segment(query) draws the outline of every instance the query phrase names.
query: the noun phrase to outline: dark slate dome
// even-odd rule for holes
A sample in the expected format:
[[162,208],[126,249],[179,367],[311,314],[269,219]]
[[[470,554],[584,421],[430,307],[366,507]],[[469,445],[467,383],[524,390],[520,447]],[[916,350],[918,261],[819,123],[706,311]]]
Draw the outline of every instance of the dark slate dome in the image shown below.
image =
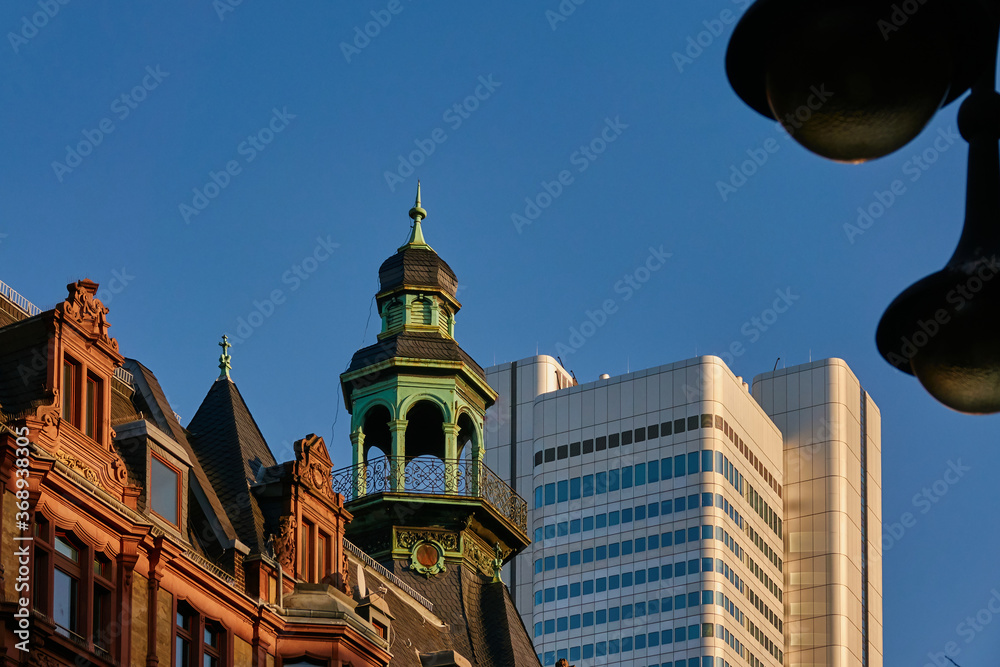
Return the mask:
[[455,298],[458,286],[457,277],[448,264],[429,248],[407,245],[384,262],[379,269],[380,292],[384,292],[404,285],[434,287]]

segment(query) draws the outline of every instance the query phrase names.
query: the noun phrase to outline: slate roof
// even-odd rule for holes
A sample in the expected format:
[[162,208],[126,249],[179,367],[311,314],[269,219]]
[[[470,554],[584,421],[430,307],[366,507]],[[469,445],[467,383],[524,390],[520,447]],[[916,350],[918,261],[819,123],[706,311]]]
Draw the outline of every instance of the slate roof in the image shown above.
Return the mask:
[[436,332],[421,332],[403,331],[355,352],[347,373],[395,357],[403,357],[434,360],[462,362],[485,381],[485,373],[476,361],[463,350],[455,340],[444,336]]
[[121,382],[115,379],[112,386],[110,408],[112,424],[120,424],[142,419],[143,417],[134,401],[135,394],[132,392],[131,388],[127,387]]
[[0,296],[0,327],[4,327],[15,322],[26,319],[27,315],[20,308],[3,296]]
[[[237,531],[224,510],[222,499],[212,484],[208,474],[188,438],[188,434],[182,426],[170,405],[155,375],[141,363],[133,359],[126,359],[124,365],[132,372],[135,382],[145,386],[152,401],[148,403],[141,390],[133,393],[133,408],[174,439],[187,453],[192,462],[192,471],[223,531],[230,538],[237,537]],[[116,392],[112,392],[114,405]]]
[[384,261],[379,270],[380,293],[405,285],[410,286],[424,286],[435,287],[455,298],[458,286],[457,278],[451,267],[432,250],[423,248],[405,246],[401,250]]
[[47,323],[42,314],[0,328],[0,415],[10,418],[45,404],[50,404],[54,398],[44,389],[47,372],[47,350],[48,338]]
[[[498,583],[464,565],[450,565],[444,573],[426,578],[408,569],[406,561],[395,561],[392,572],[434,604],[434,614],[447,625],[441,629],[427,622],[412,600],[401,600],[390,587],[385,599],[393,616],[393,633],[396,638],[390,650],[393,654],[392,667],[421,667],[419,655],[455,649],[477,667],[540,667],[531,642],[505,584]],[[351,567],[352,584],[356,571]]]
[[229,514],[239,538],[254,552],[262,552],[267,541],[264,516],[256,498],[249,492],[249,482],[255,479],[257,466],[271,467],[277,463],[235,384],[230,380],[221,378],[215,381],[188,426],[188,435],[194,451],[224,506],[231,510]]

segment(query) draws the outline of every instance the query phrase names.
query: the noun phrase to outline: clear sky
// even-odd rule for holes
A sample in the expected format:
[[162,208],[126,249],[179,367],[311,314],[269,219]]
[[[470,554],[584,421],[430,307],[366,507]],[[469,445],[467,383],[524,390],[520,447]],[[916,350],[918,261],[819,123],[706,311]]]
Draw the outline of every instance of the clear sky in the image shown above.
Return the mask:
[[[891,368],[876,352],[873,333],[884,308],[910,283],[943,267],[958,240],[963,214],[966,146],[953,138],[957,105],[944,109],[919,138],[895,155],[855,168],[815,158],[739,101],[725,79],[723,60],[729,35],[747,0],[620,3],[572,0],[539,2],[435,3],[407,0],[277,3],[195,0],[171,3],[10,0],[0,5],[0,147],[0,278],[44,309],[63,299],[65,283],[86,277],[100,282],[121,351],[152,368],[186,425],[216,376],[221,334],[242,339],[232,349],[233,376],[279,460],[292,457],[290,442],[313,431],[328,439],[337,466],[349,463],[348,423],[337,380],[357,348],[375,341],[379,316],[371,310],[379,264],[405,240],[417,177],[423,181],[426,240],[453,266],[461,283],[457,338],[483,366],[542,353],[557,354],[582,382],[704,354],[720,354],[746,379],[775,366],[834,356],[846,359],[881,408],[883,420],[883,517],[898,526],[884,560],[885,650],[889,665],[923,665],[948,646],[961,667],[995,665],[1000,649],[1000,619],[982,611],[1000,588],[1000,537],[995,520],[1000,418],[959,416],[931,400],[914,379]],[[844,230],[898,180],[896,200],[858,236]],[[606,322],[585,338],[572,333],[610,300]],[[778,291],[792,303],[775,321],[768,315]],[[733,169],[756,157],[750,178],[731,180]]]

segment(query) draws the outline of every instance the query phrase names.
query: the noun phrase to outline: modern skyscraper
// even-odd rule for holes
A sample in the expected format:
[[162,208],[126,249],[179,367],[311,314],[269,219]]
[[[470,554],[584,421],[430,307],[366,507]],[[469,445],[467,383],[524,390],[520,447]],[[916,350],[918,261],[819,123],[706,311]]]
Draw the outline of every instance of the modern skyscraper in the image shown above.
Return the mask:
[[786,661],[789,665],[882,666],[881,423],[879,410],[845,362],[835,358],[758,375],[754,380],[753,395],[783,433],[785,442],[784,490],[786,546],[785,568],[788,647]]
[[716,357],[702,357],[580,385],[552,357],[538,356],[487,369],[487,379],[500,395],[486,422],[487,463],[530,500],[528,527],[535,541],[509,567],[508,579],[543,666],[564,658],[577,665],[630,665],[678,667],[724,667],[728,665],[881,666],[880,554],[867,535],[880,535],[880,482],[877,410],[843,361],[824,361],[761,375],[753,392]]

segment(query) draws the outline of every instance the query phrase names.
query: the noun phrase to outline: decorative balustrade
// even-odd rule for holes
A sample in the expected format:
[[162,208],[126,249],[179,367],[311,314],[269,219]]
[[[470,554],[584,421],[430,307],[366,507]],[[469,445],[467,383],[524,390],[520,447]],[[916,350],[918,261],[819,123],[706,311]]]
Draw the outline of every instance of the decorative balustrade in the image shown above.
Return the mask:
[[343,468],[332,473],[332,489],[350,500],[378,493],[453,495],[483,499],[510,521],[523,533],[527,535],[527,502],[485,464],[474,460],[443,460],[433,457],[409,459],[402,457],[379,457],[358,465]]
[[0,280],[0,296],[6,299],[30,317],[40,313],[41,309],[32,303],[5,283]]
[[114,377],[131,388],[134,387],[134,378],[132,373],[123,367],[119,366],[114,369]]
[[190,551],[186,551],[182,553],[186,558],[192,561],[211,573],[218,578],[223,581],[231,587],[239,590],[239,585],[235,578],[224,570],[197,553]]

